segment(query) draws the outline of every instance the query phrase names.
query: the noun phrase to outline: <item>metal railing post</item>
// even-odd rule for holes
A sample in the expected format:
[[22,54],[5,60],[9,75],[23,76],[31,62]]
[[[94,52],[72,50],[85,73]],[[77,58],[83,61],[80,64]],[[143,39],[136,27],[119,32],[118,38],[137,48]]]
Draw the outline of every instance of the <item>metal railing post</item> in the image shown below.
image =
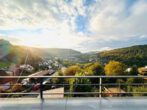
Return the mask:
[[43,100],[43,81],[41,77],[40,80],[40,99]]
[[99,98],[103,97],[102,96],[102,77],[100,77],[99,80]]

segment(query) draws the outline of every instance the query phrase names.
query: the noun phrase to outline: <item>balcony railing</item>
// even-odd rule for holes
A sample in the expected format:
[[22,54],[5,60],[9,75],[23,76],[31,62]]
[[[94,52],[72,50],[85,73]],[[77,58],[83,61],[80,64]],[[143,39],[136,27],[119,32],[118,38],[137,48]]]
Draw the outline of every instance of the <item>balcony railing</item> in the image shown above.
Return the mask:
[[[137,86],[142,86],[146,87],[147,85],[147,83],[133,83],[129,84],[123,83],[109,83],[103,82],[103,80],[108,79],[119,79],[124,78],[122,79],[135,78],[139,78],[143,80],[147,80],[147,76],[0,76],[0,80],[3,79],[8,79],[6,78],[15,79],[22,79],[29,78],[29,79],[33,78],[37,78],[39,81],[39,91],[38,93],[32,92],[9,92],[11,93],[2,92],[1,91],[0,96],[3,95],[40,95],[40,99],[42,100],[44,99],[43,95],[54,95],[58,94],[71,95],[87,95],[85,94],[92,95],[98,95],[100,98],[104,96],[102,95],[109,94],[119,94],[123,95],[130,94],[147,94],[147,91],[143,92],[120,92],[122,91],[114,92],[110,92],[112,91],[107,92],[103,92],[103,90],[102,89],[107,86],[135,86],[139,87]],[[93,86],[97,86],[99,91],[93,92],[87,92],[83,91],[81,92],[73,91],[75,92],[66,91],[63,93],[43,93],[44,89],[44,86],[58,86],[62,87],[69,86],[71,85],[67,83],[65,84],[66,83],[58,84],[52,84],[54,83],[48,84],[50,83],[46,84],[43,84],[43,79],[46,78],[51,78],[49,79],[56,78],[65,78],[63,79],[70,78],[86,78],[93,79],[91,78],[98,79],[98,83],[86,84],[74,84],[72,85],[81,86],[89,86],[87,85]],[[31,85],[35,85],[33,84],[28,84]],[[14,85],[13,83],[12,85]]]

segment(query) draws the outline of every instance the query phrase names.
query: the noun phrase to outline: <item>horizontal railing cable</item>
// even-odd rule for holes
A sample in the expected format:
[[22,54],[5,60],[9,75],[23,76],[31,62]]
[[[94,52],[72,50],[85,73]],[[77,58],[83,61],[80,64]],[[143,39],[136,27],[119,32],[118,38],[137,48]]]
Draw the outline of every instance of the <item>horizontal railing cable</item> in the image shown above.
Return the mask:
[[[104,79],[114,78],[115,79],[123,78],[125,79],[132,78],[136,78],[147,79],[147,76],[0,76],[0,80],[3,79],[8,79],[6,78],[13,79],[18,79],[16,78],[23,79],[33,79],[33,78],[38,80],[38,81],[38,82],[32,84],[28,83],[29,84],[23,84],[22,82],[21,86],[23,86],[26,91],[19,91],[2,92],[0,93],[0,97],[4,95],[11,95],[9,96],[18,95],[40,95],[40,98],[43,99],[43,95],[60,95],[58,94],[67,95],[99,95],[100,97],[104,95],[115,94],[123,94],[121,95],[128,94],[143,94],[147,95],[147,91],[140,91],[142,92],[135,91],[131,91],[133,92],[127,91],[125,93],[124,89],[120,90],[122,85],[124,87],[130,86],[135,87],[146,87],[147,85],[147,83],[141,83],[143,82],[137,83],[131,82],[133,83],[127,82],[123,82],[109,83],[104,81]],[[93,86],[98,88],[97,92],[86,92],[70,91],[65,91],[62,93],[55,93],[57,92],[49,93],[44,93],[43,91],[45,90],[52,89],[52,86],[62,87],[71,86]],[[75,78],[90,78],[97,79],[97,83],[80,84],[76,83],[72,84],[64,83],[56,84],[49,81],[49,82],[45,80],[47,78],[51,78],[49,79],[56,78]],[[112,87],[118,86],[119,92],[115,91],[115,93],[113,90],[113,92],[109,90],[108,89],[106,93],[106,91],[102,91],[105,89],[102,87]],[[38,86],[39,91],[37,92],[33,92],[30,90],[36,87],[37,88]],[[20,84],[21,83],[15,84],[9,84],[10,87],[11,86],[19,86]],[[6,85],[0,84],[0,86],[8,86],[8,85]],[[48,87],[47,88],[47,89],[44,88]],[[39,80],[37,79],[41,79]],[[29,86],[29,90],[28,88]],[[43,80],[44,79],[44,82]],[[51,88],[48,88],[49,87]]]

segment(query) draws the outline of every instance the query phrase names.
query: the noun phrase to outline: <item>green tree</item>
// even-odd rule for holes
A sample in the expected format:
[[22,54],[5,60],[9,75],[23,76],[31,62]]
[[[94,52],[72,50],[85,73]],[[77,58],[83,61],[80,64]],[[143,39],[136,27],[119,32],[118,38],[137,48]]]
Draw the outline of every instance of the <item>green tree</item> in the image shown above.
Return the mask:
[[[142,78],[128,78],[126,81],[126,88],[127,92],[133,92],[133,87],[134,89],[133,84],[134,83],[144,83],[144,79]],[[129,95],[130,95],[130,94],[129,93]]]
[[70,66],[65,70],[64,75],[69,76],[74,76],[76,73],[81,71],[81,68],[79,66],[75,65],[71,66]]
[[[90,85],[91,83],[89,79],[87,78],[72,78],[72,80],[71,78],[69,82],[70,86],[70,92],[91,92],[92,88]],[[85,74],[81,72],[80,73],[76,73],[75,76],[85,76]],[[89,84],[87,85],[77,85],[79,84]],[[73,95],[76,96],[82,96],[84,95]],[[85,95],[84,96],[89,96],[87,95],[89,94]]]
[[129,73],[131,75],[138,75],[139,73],[138,74],[138,70],[137,66],[134,65],[134,67],[133,65]]
[[[97,76],[104,75],[104,68],[100,65],[101,64],[97,62],[95,63],[94,63],[90,65],[88,65],[85,69],[85,74],[88,76]],[[90,81],[93,83],[98,83],[99,82],[99,78],[90,78]]]
[[95,76],[100,75],[104,75],[104,68],[100,65],[101,64],[97,62],[93,64],[86,67],[85,70],[86,75],[94,75]]
[[125,75],[125,72],[124,72],[126,69],[126,65],[120,62],[116,61],[110,61],[107,65],[106,63],[104,70],[105,70],[105,74],[108,76],[114,76]]
[[[133,87],[133,93],[134,91],[133,96],[147,96],[147,93],[144,92],[147,92],[147,88],[145,86],[141,86],[139,87]],[[134,93],[136,92],[143,92],[141,93]]]
[[[63,84],[65,81],[65,79],[63,78],[52,78],[51,81],[53,84]],[[63,76],[63,74],[60,69],[59,72],[58,70],[56,74],[58,75],[56,76]]]

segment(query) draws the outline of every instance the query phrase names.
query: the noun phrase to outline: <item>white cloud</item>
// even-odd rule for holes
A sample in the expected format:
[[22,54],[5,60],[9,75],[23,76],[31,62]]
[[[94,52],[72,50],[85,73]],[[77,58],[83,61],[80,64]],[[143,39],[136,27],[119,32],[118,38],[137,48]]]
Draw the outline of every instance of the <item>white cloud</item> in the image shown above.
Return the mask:
[[74,22],[77,15],[82,15],[86,14],[85,11],[85,9],[82,4],[82,0],[75,1],[71,4],[70,5],[65,2],[64,1],[64,0],[57,1],[55,0],[4,0],[0,0],[0,14],[1,12],[0,19],[0,29],[22,28],[26,28],[43,27],[43,28],[48,27],[53,27],[59,24],[60,24],[60,22],[66,21],[66,22],[71,24],[72,27],[71,28],[75,29],[74,26],[75,25]]
[[53,48],[77,48],[75,47],[81,43],[81,42],[85,42],[88,38],[81,35],[78,35],[71,31],[69,25],[68,25],[64,23],[59,23],[61,24],[57,26],[57,27],[41,29],[40,32],[36,32],[28,31],[27,33],[23,33],[23,35],[20,31],[20,33],[16,33],[15,35],[11,36],[8,37],[11,38],[19,39],[18,42],[12,41],[13,44],[25,45],[38,47]]
[[[147,20],[146,22],[147,16],[146,17],[147,9],[147,2],[143,0],[140,0],[135,3],[134,6],[128,8],[130,8],[131,9],[126,9],[126,1],[124,0],[120,1],[116,0],[107,0],[101,3],[101,5],[102,9],[99,12],[99,13],[94,14],[90,22],[90,28],[89,28],[94,34],[95,32],[96,37],[101,37],[99,36],[104,35],[108,37],[102,37],[102,39],[119,39],[126,38],[134,36],[140,36],[146,34],[147,34]],[[112,37],[113,35],[113,38]]]
[[142,39],[147,38],[147,35],[141,35],[140,38]]
[[[78,34],[74,31],[76,26],[75,26],[74,22],[75,18],[78,14],[83,14],[84,9],[82,9],[81,4],[82,3],[76,2],[74,3],[70,6],[64,2],[62,1],[56,2],[52,0],[49,0],[45,2],[42,2],[42,0],[21,0],[23,1],[17,0],[10,0],[4,1],[0,0],[0,9],[2,14],[0,17],[0,28],[2,30],[14,30],[21,29],[30,30],[30,31],[24,32],[18,32],[14,33],[8,37],[4,37],[7,39],[7,38],[11,38],[18,39],[18,42],[13,41],[15,40],[9,39],[14,44],[28,45],[32,45],[40,47],[45,47],[72,48],[76,48],[78,44],[88,39],[83,35]],[[31,32],[31,30],[34,30],[36,29],[40,29],[43,31],[39,32]],[[79,5],[76,10],[75,8],[77,4]],[[8,35],[6,34],[7,35],[2,35],[4,36]]]
[[42,3],[41,0],[20,0],[7,0],[3,1],[1,0],[0,3],[0,9],[2,14],[0,16],[0,28],[3,29],[9,29],[29,28],[33,28],[37,26],[38,27],[47,27],[45,26],[51,27],[55,25],[58,21],[54,18],[51,12],[47,10],[47,6],[46,8]]
[[[147,20],[146,22],[147,16],[146,17],[147,9],[147,2],[144,0],[140,0],[136,1],[133,5],[127,8],[127,4],[128,0],[97,0],[97,2],[87,7],[83,5],[83,0],[75,0],[70,3],[67,3],[62,0],[56,1],[58,0],[0,0],[0,30],[17,30],[19,29],[30,30],[29,32],[12,33],[12,35],[5,34],[2,36],[7,36],[7,39],[11,39],[12,42],[16,44],[25,44],[32,45],[31,42],[36,46],[48,47],[52,47],[71,48],[84,50],[91,49],[85,46],[93,47],[93,51],[98,47],[90,46],[91,45],[96,45],[91,43],[90,45],[82,46],[83,42],[91,42],[105,44],[104,50],[107,46],[106,42],[111,41],[123,41],[129,38],[133,38],[137,36],[147,36]],[[88,16],[89,21],[87,21],[87,31],[90,33],[79,32],[76,31],[77,25],[75,21],[78,15]],[[38,32],[31,32],[31,30],[36,30],[37,29],[41,29],[43,31],[36,33]],[[18,39],[17,42],[11,38]]]

